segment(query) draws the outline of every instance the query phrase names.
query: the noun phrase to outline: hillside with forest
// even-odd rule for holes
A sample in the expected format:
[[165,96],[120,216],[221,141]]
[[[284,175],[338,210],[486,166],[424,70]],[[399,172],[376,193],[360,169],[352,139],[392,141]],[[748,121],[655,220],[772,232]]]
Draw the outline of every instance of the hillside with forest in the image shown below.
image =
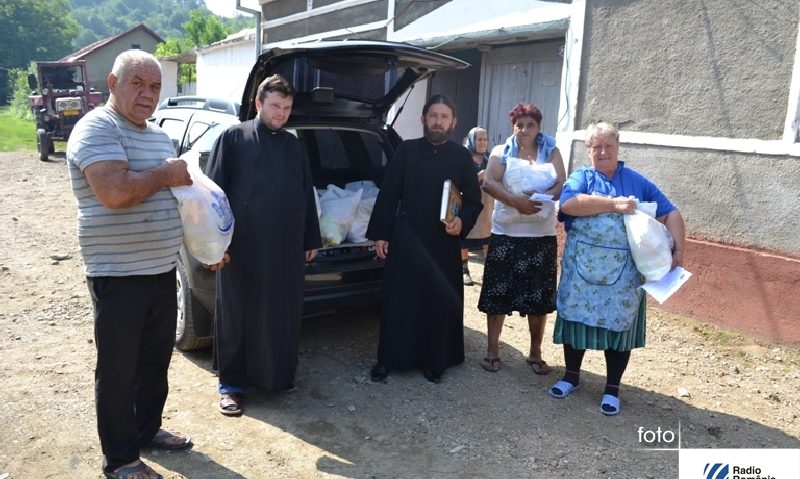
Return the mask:
[[218,17],[207,9],[203,0],[0,0],[0,105],[10,103],[14,84],[20,93],[20,102],[25,103],[27,95],[26,76],[33,61],[55,61],[97,41],[128,31],[141,22],[165,40],[160,49],[164,54],[180,53],[198,45],[206,45],[223,38],[228,34],[253,26],[253,18],[247,14],[231,18]]
[[[188,22],[190,11],[199,10],[205,15],[214,15],[206,8],[203,0],[68,0],[72,10],[72,15],[79,25],[79,33],[73,41],[73,51],[99,40],[126,31],[141,22],[165,39],[169,37],[179,38],[184,36],[183,23]],[[252,16],[241,16],[232,18],[219,18],[227,30],[233,32],[252,26]]]

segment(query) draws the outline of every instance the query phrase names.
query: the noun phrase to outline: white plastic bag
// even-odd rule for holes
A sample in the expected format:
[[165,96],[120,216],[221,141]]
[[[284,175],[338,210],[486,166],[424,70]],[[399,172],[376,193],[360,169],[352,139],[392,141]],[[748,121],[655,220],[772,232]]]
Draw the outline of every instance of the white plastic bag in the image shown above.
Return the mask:
[[228,200],[222,189],[203,173],[197,164],[187,160],[187,167],[193,183],[188,186],[172,187],[171,191],[177,200],[183,228],[184,240],[192,256],[204,264],[214,264],[221,261],[232,239],[234,219]]
[[345,184],[345,190],[350,191],[356,191],[360,189],[362,190],[361,200],[378,197],[379,189],[373,181],[366,180],[364,181],[360,181],[352,182]]
[[[506,170],[503,176],[504,186],[515,195],[542,192],[552,187],[556,180],[557,176],[553,163],[532,164],[519,158],[509,157],[506,163]],[[515,208],[498,201],[493,214],[493,221],[503,224],[528,223],[540,223],[546,221],[554,212],[554,204],[544,205],[538,213],[530,215],[523,215]]]
[[638,270],[648,281],[657,281],[661,279],[670,271],[672,263],[672,255],[671,236],[664,225],[646,213],[638,209],[632,214],[623,215],[629,244],[632,256]]
[[346,237],[346,241],[354,243],[362,243],[367,241],[366,234],[371,215],[377,198],[376,196],[368,198],[362,198],[358,205],[354,219]]
[[543,192],[550,188],[555,182],[557,176],[553,163],[536,163],[532,164],[519,158],[509,157],[506,162],[506,170],[503,177],[503,181],[508,190],[515,195],[524,193],[529,195],[535,192]]
[[316,188],[317,187],[313,187],[313,188],[315,203],[316,212],[319,220],[321,216],[322,212],[319,198],[320,194]]
[[379,189],[374,182],[367,180],[365,181],[358,181],[345,184],[345,190],[352,191],[362,190],[361,199],[356,210],[354,219],[348,232],[346,238],[347,242],[358,243],[367,242],[366,233],[373,208],[379,192]]
[[327,190],[321,195],[320,200],[321,209],[320,226],[321,234],[324,246],[331,246],[340,244],[346,237],[354,220],[359,203],[361,199],[362,190],[350,191],[340,188],[334,185],[329,185]]

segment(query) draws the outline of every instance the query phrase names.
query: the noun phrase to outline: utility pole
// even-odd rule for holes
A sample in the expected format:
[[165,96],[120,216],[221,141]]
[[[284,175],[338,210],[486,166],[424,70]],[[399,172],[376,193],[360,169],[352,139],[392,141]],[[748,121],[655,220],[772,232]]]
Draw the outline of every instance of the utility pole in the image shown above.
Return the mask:
[[255,16],[256,23],[255,28],[255,56],[257,61],[260,56],[262,48],[262,29],[261,25],[262,13],[260,10],[256,10],[249,8],[241,6],[241,0],[236,0],[236,9],[238,10]]

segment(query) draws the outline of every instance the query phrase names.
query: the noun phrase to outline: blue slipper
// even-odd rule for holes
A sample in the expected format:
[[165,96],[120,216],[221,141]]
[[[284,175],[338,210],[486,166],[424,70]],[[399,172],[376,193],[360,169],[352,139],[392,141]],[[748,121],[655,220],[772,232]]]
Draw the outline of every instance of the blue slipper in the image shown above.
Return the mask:
[[569,395],[579,387],[579,385],[574,385],[564,380],[560,380],[547,391],[552,396],[556,398],[564,398]]
[[620,402],[619,398],[608,394],[604,394],[601,401],[599,409],[601,413],[607,416],[614,416],[620,413]]

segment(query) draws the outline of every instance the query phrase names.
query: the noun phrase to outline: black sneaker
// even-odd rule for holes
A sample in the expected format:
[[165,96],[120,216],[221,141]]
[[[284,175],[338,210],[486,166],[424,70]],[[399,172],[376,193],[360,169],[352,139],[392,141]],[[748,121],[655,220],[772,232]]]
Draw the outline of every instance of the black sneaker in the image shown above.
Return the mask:
[[376,363],[371,370],[371,382],[382,382],[388,377],[389,373],[389,369],[384,365],[380,363]]

